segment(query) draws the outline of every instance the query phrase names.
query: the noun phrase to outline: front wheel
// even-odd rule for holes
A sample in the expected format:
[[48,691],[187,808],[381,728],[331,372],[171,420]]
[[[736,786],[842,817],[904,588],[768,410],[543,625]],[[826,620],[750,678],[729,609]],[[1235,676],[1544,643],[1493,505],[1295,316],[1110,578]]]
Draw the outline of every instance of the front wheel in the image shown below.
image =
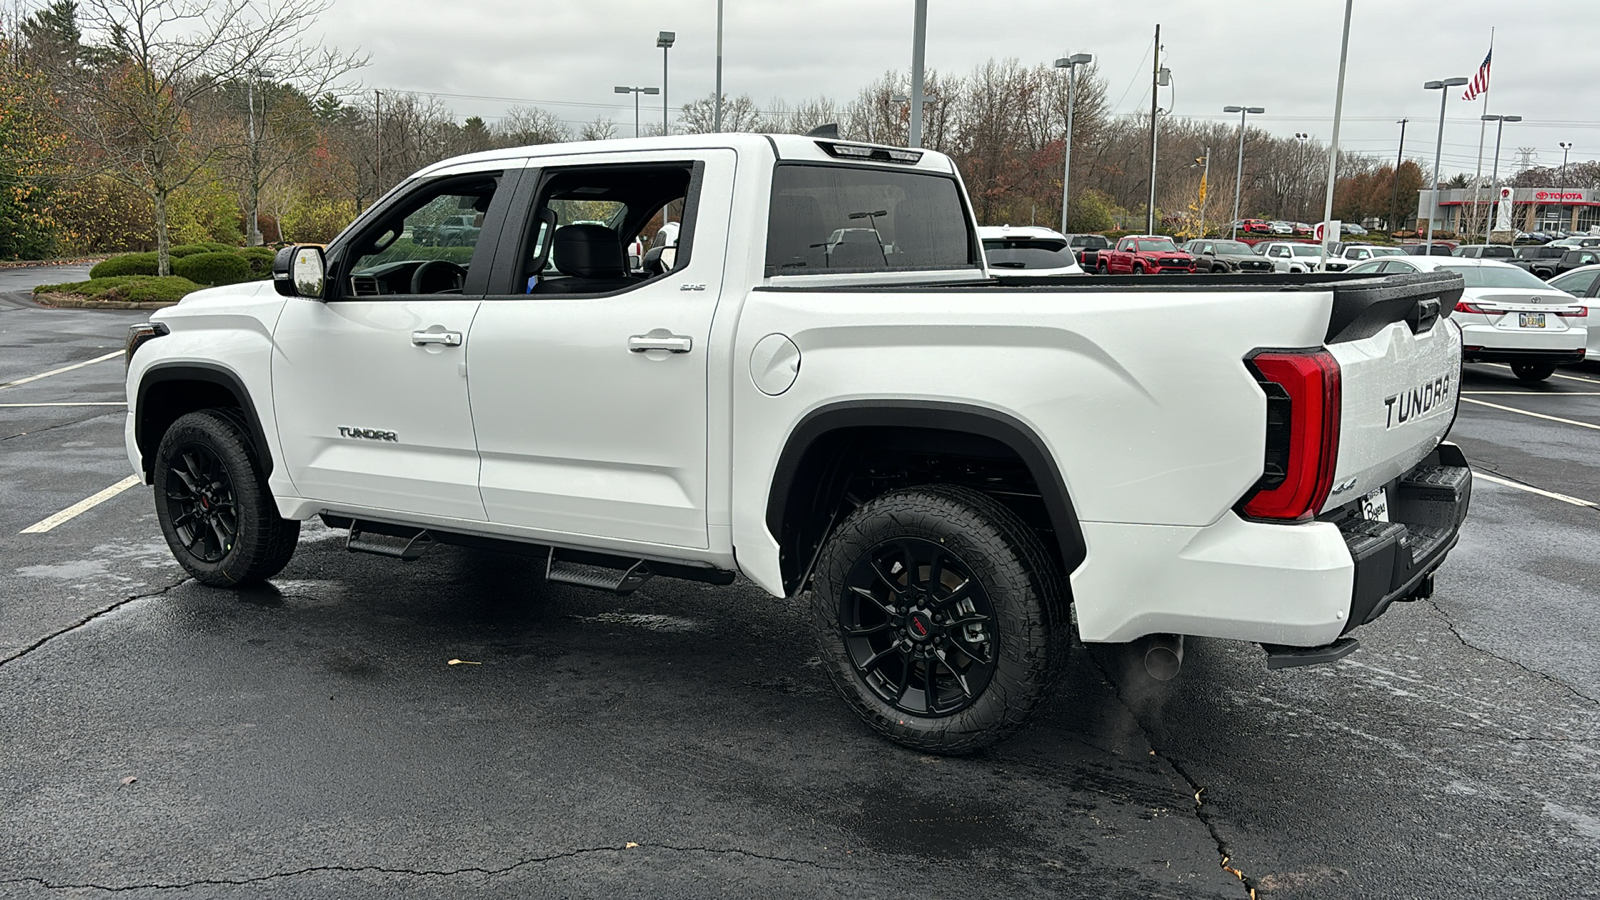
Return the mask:
[[1552,364],[1536,363],[1511,363],[1512,372],[1520,381],[1532,383],[1543,381],[1549,378],[1554,372],[1556,367]]
[[164,434],[154,458],[153,478],[157,515],[162,531],[177,561],[200,583],[220,587],[234,587],[266,579],[280,572],[293,555],[299,534],[299,521],[280,519],[256,453],[242,422],[228,411],[208,410],[183,415]]
[[1144,274],[1144,269],[1141,264],[1135,263],[1132,267],[1132,274],[1136,275],[1140,275]]
[[1060,581],[1038,537],[1015,514],[990,497],[962,486],[934,485],[897,490],[871,500],[851,513],[830,537],[821,555],[811,597],[812,620],[824,666],[836,689],[869,726],[892,741],[926,752],[958,755],[992,744],[1023,725],[1047,695],[1065,660],[1069,634]]

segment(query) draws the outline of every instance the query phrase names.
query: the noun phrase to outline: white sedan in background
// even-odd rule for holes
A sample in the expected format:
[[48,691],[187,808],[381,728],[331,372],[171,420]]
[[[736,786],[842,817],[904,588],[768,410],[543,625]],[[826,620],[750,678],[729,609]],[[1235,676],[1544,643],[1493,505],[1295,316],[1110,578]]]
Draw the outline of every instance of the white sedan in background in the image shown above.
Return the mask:
[[1588,336],[1588,352],[1586,358],[1591,361],[1600,360],[1600,320],[1595,320],[1600,314],[1600,265],[1588,265],[1564,273],[1547,281],[1548,287],[1563,291],[1573,296],[1577,302],[1588,309],[1591,325]]
[[1008,275],[1028,276],[1083,275],[1084,271],[1079,264],[1066,236],[1049,228],[1034,226],[979,226],[978,233],[991,274],[1002,278]]
[[1531,382],[1546,380],[1559,364],[1583,361],[1589,341],[1588,309],[1569,294],[1553,287],[1524,270],[1498,261],[1453,257],[1407,256],[1371,260],[1348,269],[1350,274],[1413,274],[1421,272],[1451,272],[1462,276],[1466,286],[1451,315],[1462,331],[1464,361],[1507,362],[1519,380]]

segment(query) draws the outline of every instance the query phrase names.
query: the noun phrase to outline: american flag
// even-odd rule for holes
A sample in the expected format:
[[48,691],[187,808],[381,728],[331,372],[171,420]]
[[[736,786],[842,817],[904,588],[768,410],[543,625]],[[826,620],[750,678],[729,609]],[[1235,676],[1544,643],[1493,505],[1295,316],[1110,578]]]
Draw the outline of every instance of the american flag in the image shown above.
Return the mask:
[[1464,100],[1470,101],[1476,98],[1482,93],[1488,90],[1489,84],[1492,53],[1492,48],[1486,56],[1477,73],[1468,86],[1463,96]]

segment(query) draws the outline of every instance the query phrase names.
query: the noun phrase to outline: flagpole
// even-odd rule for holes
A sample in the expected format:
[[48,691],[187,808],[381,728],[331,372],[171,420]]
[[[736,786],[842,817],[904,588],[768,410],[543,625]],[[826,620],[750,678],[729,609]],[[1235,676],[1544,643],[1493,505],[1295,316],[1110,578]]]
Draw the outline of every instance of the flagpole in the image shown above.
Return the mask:
[[[1470,219],[1466,224],[1475,232],[1476,228],[1476,219],[1479,209],[1479,198],[1481,194],[1481,175],[1487,119],[1480,116],[1480,136],[1475,174],[1473,184],[1473,213]],[[1483,93],[1483,117],[1488,114],[1489,89],[1492,84],[1492,69],[1490,83],[1486,84]],[[1492,52],[1495,28],[1491,26],[1491,40],[1488,58],[1492,63]]]

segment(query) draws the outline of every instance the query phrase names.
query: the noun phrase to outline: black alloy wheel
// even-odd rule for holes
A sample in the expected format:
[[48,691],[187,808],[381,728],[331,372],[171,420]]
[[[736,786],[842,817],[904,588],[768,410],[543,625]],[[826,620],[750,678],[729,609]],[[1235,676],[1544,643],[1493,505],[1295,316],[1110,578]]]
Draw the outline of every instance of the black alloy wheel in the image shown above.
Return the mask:
[[299,535],[299,522],[280,518],[257,453],[241,416],[234,410],[205,410],[182,415],[168,428],[156,450],[151,466],[158,521],[174,557],[198,582],[217,587],[233,587],[263,580],[280,572],[293,555]]
[[996,499],[964,486],[933,484],[892,490],[860,505],[833,530],[818,557],[810,595],[812,622],[824,670],[842,697],[870,727],[891,740],[923,752],[961,754],[992,744],[1024,725],[1048,694],[1066,659],[1070,631],[1061,577],[1035,531]]
[[219,562],[232,548],[239,532],[236,502],[231,478],[215,451],[203,443],[191,441],[178,446],[168,464],[170,469],[165,494],[166,511],[176,536],[186,551],[202,562],[213,564]]
[[900,538],[882,543],[860,556],[847,577],[839,612],[839,626],[858,676],[881,700],[904,712],[924,716],[945,716],[967,708],[988,685],[995,668],[994,610],[985,590],[962,560],[936,542],[921,538]]

